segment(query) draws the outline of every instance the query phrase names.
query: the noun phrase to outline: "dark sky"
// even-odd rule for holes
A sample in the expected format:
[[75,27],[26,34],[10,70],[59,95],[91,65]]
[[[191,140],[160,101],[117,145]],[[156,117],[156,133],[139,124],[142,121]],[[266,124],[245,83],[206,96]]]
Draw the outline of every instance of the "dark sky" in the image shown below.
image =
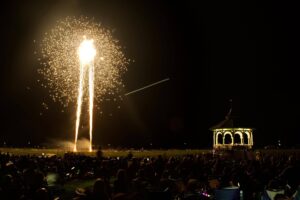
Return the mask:
[[[40,87],[36,80],[41,79],[36,71],[39,66],[34,53],[38,45],[32,41],[39,41],[44,33],[59,19],[69,16],[84,16],[93,17],[107,28],[114,30],[113,35],[125,48],[124,52],[127,57],[136,60],[128,66],[128,71],[123,77],[127,92],[168,77],[170,81],[124,98],[122,102],[114,103],[110,102],[102,104],[103,114],[95,114],[94,143],[105,146],[109,143],[126,147],[149,147],[150,142],[155,147],[183,147],[185,142],[188,147],[199,148],[211,147],[213,134],[208,131],[209,127],[222,120],[229,109],[229,99],[233,99],[234,111],[237,118],[249,127],[255,127],[254,142],[257,147],[275,143],[279,138],[285,146],[299,145],[299,140],[300,82],[298,77],[299,57],[299,13],[296,6],[288,3],[265,2],[223,1],[219,2],[209,1],[202,3],[195,1],[181,1],[169,3],[161,1],[126,1],[52,0],[30,1],[10,1],[1,7],[1,36],[2,40],[0,81],[1,101],[0,109],[1,119],[0,144],[5,142],[11,145],[24,145],[29,141],[34,144],[50,143],[59,140],[73,140],[75,108],[71,106],[62,112],[62,107],[48,98],[48,92]],[[44,101],[49,107],[48,111],[41,105]]]

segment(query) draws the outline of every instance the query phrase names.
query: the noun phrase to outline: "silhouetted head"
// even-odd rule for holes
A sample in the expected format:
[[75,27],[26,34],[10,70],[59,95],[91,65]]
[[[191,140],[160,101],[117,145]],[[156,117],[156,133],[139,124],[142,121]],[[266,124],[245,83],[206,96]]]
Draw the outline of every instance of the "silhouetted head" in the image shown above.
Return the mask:
[[126,171],[123,169],[119,169],[117,173],[117,179],[122,181],[126,180],[127,176],[126,178]]
[[96,180],[93,187],[93,193],[96,194],[101,194],[106,193],[105,184],[105,182],[100,178]]
[[44,188],[39,188],[36,192],[34,196],[34,199],[39,200],[46,200],[50,199],[49,196],[49,195],[48,191]]

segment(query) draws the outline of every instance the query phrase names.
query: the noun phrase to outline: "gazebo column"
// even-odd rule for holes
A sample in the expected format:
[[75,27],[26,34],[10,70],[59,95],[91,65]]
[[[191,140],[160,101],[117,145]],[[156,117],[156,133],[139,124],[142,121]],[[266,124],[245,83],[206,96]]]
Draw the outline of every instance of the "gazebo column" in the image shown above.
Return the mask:
[[216,145],[216,131],[214,131],[213,136],[213,147],[217,146]]
[[234,132],[235,131],[231,130],[231,143],[233,146],[234,142]]
[[244,145],[244,134],[245,134],[244,130],[237,130],[239,131],[234,132],[238,134],[240,138],[240,142],[239,145]]
[[241,143],[239,144],[244,145],[244,139],[243,134],[239,136],[242,136],[240,137]]

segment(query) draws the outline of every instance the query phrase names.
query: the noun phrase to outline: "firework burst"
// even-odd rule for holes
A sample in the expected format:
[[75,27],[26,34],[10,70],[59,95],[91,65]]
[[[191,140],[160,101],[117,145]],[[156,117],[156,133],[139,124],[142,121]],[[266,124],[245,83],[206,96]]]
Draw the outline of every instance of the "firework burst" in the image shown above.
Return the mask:
[[[42,84],[49,89],[51,98],[56,102],[59,102],[66,107],[72,103],[77,102],[75,145],[74,150],[76,150],[76,144],[80,120],[82,102],[89,102],[90,124],[90,142],[92,139],[92,120],[94,99],[96,107],[101,102],[105,94],[115,95],[124,86],[121,81],[121,75],[126,71],[126,67],[129,61],[125,57],[117,40],[114,39],[110,31],[102,27],[102,25],[86,17],[77,18],[73,17],[69,17],[65,19],[58,21],[55,27],[45,34],[44,38],[41,42],[41,58],[42,66],[38,71],[45,79],[46,84]],[[87,64],[85,59],[90,59],[91,52],[80,52],[83,45],[90,45],[91,42],[96,53],[92,57],[92,63]],[[87,70],[87,76],[85,72]]]

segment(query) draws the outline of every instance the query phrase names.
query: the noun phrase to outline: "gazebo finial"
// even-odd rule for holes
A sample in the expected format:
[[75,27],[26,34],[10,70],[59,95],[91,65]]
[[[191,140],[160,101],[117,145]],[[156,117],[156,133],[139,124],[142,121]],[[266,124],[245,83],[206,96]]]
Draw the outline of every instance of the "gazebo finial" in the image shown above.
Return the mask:
[[231,99],[229,99],[230,108],[229,111],[225,117],[225,119],[229,119],[231,115],[233,106],[233,100]]

